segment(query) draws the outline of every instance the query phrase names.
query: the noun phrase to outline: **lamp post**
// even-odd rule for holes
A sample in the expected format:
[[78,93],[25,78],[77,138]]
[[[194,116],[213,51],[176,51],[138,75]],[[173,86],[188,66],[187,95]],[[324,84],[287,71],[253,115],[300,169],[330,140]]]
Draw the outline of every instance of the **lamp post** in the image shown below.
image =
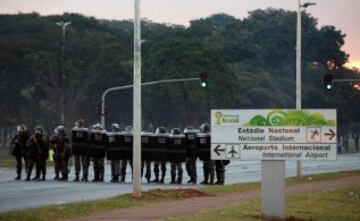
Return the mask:
[[66,97],[66,82],[65,84],[66,77],[64,67],[65,46],[66,27],[69,25],[71,25],[71,22],[68,22],[61,21],[56,23],[56,25],[60,26],[62,29],[62,56],[61,63],[62,67],[61,79],[63,91],[62,93],[63,93],[61,97],[61,105],[60,109],[61,111],[60,118],[61,124],[65,125],[65,115]]
[[[301,56],[302,50],[301,46],[302,46],[301,40],[302,36],[302,26],[301,8],[306,8],[310,6],[316,5],[316,3],[304,3],[302,4],[301,0],[298,0],[297,21],[297,27],[296,48],[296,107],[297,111],[302,109],[301,86]],[[300,160],[297,160],[297,178],[301,178],[302,177],[302,173],[301,162]]]

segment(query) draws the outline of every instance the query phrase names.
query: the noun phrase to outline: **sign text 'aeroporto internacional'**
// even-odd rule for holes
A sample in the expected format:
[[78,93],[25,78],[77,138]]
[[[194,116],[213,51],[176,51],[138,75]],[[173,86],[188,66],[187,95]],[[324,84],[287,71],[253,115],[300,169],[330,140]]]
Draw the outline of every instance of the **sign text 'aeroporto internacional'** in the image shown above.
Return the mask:
[[278,109],[276,110],[211,110],[211,159],[216,160],[236,159],[243,160],[336,160],[337,144],[336,109],[310,109],[304,110]]

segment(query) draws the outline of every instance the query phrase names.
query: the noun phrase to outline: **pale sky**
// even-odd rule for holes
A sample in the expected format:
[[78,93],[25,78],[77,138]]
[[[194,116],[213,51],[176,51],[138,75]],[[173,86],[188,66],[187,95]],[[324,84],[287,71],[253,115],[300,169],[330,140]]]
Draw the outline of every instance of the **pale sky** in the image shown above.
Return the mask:
[[[291,10],[296,10],[297,0],[141,0],[142,16],[156,22],[188,25],[190,20],[208,16],[215,13],[226,13],[234,16],[238,18],[243,18],[247,16],[248,12],[259,8],[264,9],[270,7]],[[97,18],[114,19],[120,20],[125,19],[129,19],[133,17],[133,0],[34,0],[0,0],[0,14],[4,13],[31,12],[36,11],[43,15],[56,14],[61,14],[64,12],[71,12],[80,13],[89,16],[93,16]],[[349,53],[351,62],[357,62],[360,69],[360,0],[310,0],[318,4],[307,9],[312,15],[318,19],[320,25],[333,25],[347,34],[344,50]]]

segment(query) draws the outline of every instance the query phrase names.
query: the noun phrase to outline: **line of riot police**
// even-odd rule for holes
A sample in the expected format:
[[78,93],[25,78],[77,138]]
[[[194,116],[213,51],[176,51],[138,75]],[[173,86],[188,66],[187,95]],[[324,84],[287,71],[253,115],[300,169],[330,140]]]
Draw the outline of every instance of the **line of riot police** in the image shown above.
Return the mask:
[[[111,132],[107,132],[100,124],[95,124],[89,129],[85,127],[83,120],[78,120],[71,132],[71,144],[63,126],[60,126],[55,129],[55,134],[48,140],[40,128],[35,128],[34,133],[30,138],[25,138],[30,136],[26,129],[19,128],[18,132],[13,141],[15,146],[14,153],[18,150],[22,153],[24,148],[28,154],[24,155],[27,174],[26,180],[30,180],[33,164],[36,163],[36,173],[35,180],[45,180],[46,172],[46,159],[48,158],[49,148],[53,154],[55,174],[54,180],[68,180],[69,168],[69,161],[72,154],[75,160],[75,177],[74,181],[88,181],[90,160],[93,162],[94,178],[92,181],[104,182],[104,170],[105,158],[111,162],[111,182],[125,182],[127,164],[132,168],[133,140],[132,130],[131,126],[126,127],[123,132],[117,123],[111,125]],[[190,178],[188,183],[196,184],[197,180],[196,161],[198,157],[203,163],[204,180],[200,184],[215,184],[215,172],[217,180],[216,184],[224,184],[225,167],[226,161],[212,161],[210,158],[210,147],[211,141],[209,125],[203,124],[200,129],[196,129],[190,126],[185,128],[182,134],[179,128],[172,129],[168,134],[165,127],[158,127],[154,133],[148,132],[143,132],[141,137],[142,151],[142,176],[145,168],[145,177],[148,183],[163,183],[166,175],[166,164],[170,163],[171,184],[181,184],[183,181],[183,170],[182,166],[185,162],[185,168],[187,173]],[[17,160],[17,171],[18,175],[15,179],[21,179],[21,154],[14,154]],[[151,181],[151,165],[153,164],[154,179]],[[24,144],[23,140],[27,140]],[[82,175],[80,180],[81,171]]]

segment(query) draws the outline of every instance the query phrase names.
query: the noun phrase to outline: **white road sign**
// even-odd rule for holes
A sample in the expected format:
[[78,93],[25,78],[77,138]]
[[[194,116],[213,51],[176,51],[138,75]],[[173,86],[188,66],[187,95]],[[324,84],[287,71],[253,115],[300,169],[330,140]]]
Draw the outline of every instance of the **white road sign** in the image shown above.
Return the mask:
[[228,159],[251,160],[336,160],[337,143],[336,110],[332,109],[322,109],[300,110],[283,109],[279,110],[211,110],[211,135],[212,139],[211,157],[215,160]]

